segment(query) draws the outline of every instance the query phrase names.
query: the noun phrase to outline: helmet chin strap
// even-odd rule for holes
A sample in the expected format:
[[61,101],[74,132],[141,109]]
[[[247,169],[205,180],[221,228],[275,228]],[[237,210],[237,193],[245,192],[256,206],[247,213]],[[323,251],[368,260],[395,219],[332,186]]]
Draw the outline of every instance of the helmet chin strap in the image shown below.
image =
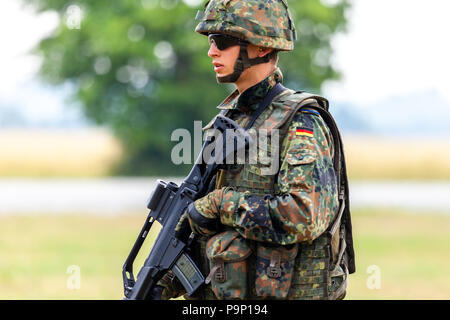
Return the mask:
[[233,73],[229,74],[230,75],[220,77],[216,76],[217,81],[220,83],[235,83],[239,78],[243,72],[245,70],[251,67],[251,66],[263,63],[266,63],[270,61],[269,55],[268,54],[263,57],[258,57],[250,59],[248,55],[247,47],[248,49],[248,43],[243,41],[239,41],[240,48],[240,52],[238,57],[235,63]]

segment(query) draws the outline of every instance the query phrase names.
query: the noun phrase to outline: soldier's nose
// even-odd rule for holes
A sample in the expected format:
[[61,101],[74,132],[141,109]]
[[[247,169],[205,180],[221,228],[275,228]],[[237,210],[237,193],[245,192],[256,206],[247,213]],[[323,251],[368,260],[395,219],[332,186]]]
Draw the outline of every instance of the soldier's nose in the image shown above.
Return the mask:
[[211,42],[210,45],[208,52],[208,56],[210,57],[214,57],[219,55],[220,54],[220,50],[217,47],[214,42]]

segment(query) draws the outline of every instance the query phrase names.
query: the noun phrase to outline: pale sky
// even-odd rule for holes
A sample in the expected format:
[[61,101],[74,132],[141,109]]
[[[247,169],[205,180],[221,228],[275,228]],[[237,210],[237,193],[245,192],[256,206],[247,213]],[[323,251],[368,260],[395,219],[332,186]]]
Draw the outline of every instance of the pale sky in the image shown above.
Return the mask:
[[4,0],[0,2],[0,39],[1,43],[0,58],[0,70],[2,71],[0,77],[0,92],[7,95],[19,85],[23,81],[30,78],[37,70],[38,64],[38,60],[34,57],[26,54],[38,42],[40,38],[49,33],[52,28],[57,24],[58,20],[56,13],[46,13],[39,16],[33,15],[31,10],[22,8],[19,4],[21,2],[17,0]]
[[[46,13],[39,16],[34,15],[32,10],[21,8],[19,0],[1,0],[0,5],[0,39],[1,43],[0,58],[0,105],[19,107],[26,116],[33,119],[39,119],[58,118],[64,110],[63,94],[55,90],[43,90],[39,84],[33,79],[39,67],[39,59],[27,53],[39,42],[42,37],[48,34],[59,22],[56,13]],[[39,106],[35,102],[39,100]]]
[[350,102],[359,105],[381,101],[393,95],[408,95],[413,93],[437,90],[450,104],[450,43],[449,39],[450,25],[450,0],[354,0],[350,17],[349,32],[336,38],[333,44],[336,49],[335,63],[344,74],[343,81],[323,88],[326,93],[336,99]]
[[[448,79],[450,72],[450,43],[448,35],[450,28],[450,0],[353,0],[353,8],[350,13],[349,32],[335,38],[332,45],[335,49],[334,63],[344,74],[343,80],[338,83],[328,83],[323,87],[326,96],[337,101],[352,103],[357,106],[380,101],[394,95],[405,95],[436,90],[450,105],[450,83]],[[59,22],[56,14],[49,13],[38,16],[33,15],[31,10],[21,8],[18,0],[1,0],[0,5],[0,37],[1,41],[0,60],[0,103],[19,101],[27,111],[39,115],[61,112],[62,99],[60,94],[47,91],[39,93],[32,78],[38,67],[38,60],[26,53]],[[34,102],[36,93],[44,102],[37,108],[27,104]],[[330,3],[337,0],[323,0],[323,2]],[[195,4],[198,0],[185,0]]]

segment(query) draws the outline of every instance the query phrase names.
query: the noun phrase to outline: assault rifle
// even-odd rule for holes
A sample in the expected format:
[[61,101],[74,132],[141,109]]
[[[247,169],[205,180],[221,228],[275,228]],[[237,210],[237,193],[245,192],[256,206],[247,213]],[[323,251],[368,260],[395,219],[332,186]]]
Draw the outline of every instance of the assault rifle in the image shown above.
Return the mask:
[[[251,138],[245,130],[232,120],[220,114],[215,117],[213,125],[215,135],[208,138],[203,145],[202,149],[193,167],[188,175],[179,186],[175,183],[158,180],[158,184],[148,200],[147,207],[150,211],[146,220],[124,264],[122,273],[123,277],[125,299],[134,300],[147,300],[152,299],[151,292],[158,282],[167,271],[172,270],[185,288],[188,295],[193,294],[204,282],[204,276],[189,255],[189,250],[195,239],[195,235],[191,234],[188,239],[180,239],[176,237],[175,229],[181,217],[190,203],[208,194],[210,184],[221,164],[229,162],[230,157],[234,157],[236,153],[249,145]],[[162,227],[152,247],[151,251],[140,270],[135,281],[133,274],[133,263],[149,232],[154,221],[158,221]]]

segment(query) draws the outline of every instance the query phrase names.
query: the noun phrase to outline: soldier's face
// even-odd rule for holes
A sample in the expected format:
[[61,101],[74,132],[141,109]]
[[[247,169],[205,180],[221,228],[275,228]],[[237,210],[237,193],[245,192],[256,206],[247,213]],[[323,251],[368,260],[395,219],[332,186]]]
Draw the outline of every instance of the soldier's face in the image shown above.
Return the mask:
[[208,51],[208,56],[212,58],[212,63],[217,77],[221,77],[229,75],[234,72],[235,63],[239,55],[240,47],[239,45],[234,45],[221,50],[218,48],[215,42],[210,40],[210,47]]
[[[233,73],[236,61],[238,58],[240,52],[239,39],[225,35],[217,34],[210,34],[208,37],[210,45],[208,52],[208,55],[213,59],[212,63],[215,71],[218,78],[227,76]],[[247,54],[250,59],[260,56],[264,50],[252,44],[247,44]],[[244,77],[249,71],[249,69],[245,69],[240,78]]]

